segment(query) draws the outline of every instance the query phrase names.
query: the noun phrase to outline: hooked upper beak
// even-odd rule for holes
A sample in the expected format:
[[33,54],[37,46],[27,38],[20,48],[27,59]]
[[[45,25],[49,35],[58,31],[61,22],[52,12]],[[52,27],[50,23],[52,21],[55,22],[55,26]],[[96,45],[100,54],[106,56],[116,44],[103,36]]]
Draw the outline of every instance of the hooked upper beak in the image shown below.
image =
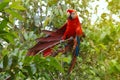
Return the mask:
[[68,14],[68,19],[72,19],[72,17],[70,13],[68,11],[67,16]]
[[69,15],[68,19],[72,19],[72,17],[73,16]]

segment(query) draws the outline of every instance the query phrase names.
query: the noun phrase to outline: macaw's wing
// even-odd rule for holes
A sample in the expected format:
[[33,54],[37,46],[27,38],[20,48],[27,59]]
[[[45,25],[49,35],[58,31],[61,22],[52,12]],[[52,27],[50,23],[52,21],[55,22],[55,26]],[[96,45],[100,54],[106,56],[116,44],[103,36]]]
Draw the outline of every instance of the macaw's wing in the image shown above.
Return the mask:
[[37,40],[37,44],[33,46],[33,47],[28,50],[27,54],[28,56],[32,55],[36,55],[38,53],[43,52],[43,53],[45,56],[50,55],[52,50],[50,49],[61,42],[60,40],[61,40],[64,33],[66,29],[67,23],[65,23],[61,28],[54,32],[52,31],[43,30],[45,31],[42,31],[48,35],[47,37],[42,37],[35,40]]

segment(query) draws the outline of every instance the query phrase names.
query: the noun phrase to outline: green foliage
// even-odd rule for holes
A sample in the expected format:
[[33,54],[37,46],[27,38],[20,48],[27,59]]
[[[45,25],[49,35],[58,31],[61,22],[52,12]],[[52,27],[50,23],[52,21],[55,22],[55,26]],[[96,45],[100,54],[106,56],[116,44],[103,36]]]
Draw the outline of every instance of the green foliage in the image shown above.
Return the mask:
[[[27,80],[25,79],[36,80],[119,80],[120,78],[120,27],[120,23],[115,19],[113,19],[113,15],[120,16],[119,13],[119,5],[120,1],[118,0],[106,0],[108,4],[107,9],[108,7],[109,13],[104,12],[99,16],[98,16],[93,25],[91,20],[93,14],[97,14],[99,5],[95,5],[95,12],[93,8],[93,6],[88,4],[97,0],[94,0],[59,0],[8,0],[4,0],[0,2],[0,79],[3,80],[8,80],[6,79],[15,80]],[[26,56],[26,53],[28,49],[29,48],[35,44],[35,40],[36,38],[44,36],[44,34],[40,31],[44,29],[55,30],[63,25],[67,18],[66,9],[68,9],[69,8],[73,8],[80,12],[79,17],[80,15],[81,19],[82,26],[86,36],[81,43],[80,48],[80,55],[77,59],[77,62],[75,67],[69,76],[67,73],[70,63],[71,59],[70,51],[67,56],[65,56],[60,54],[56,57],[46,57],[46,58],[39,54],[40,55],[32,56]]]
[[0,3],[0,11],[1,11],[7,6],[9,2],[4,2]]

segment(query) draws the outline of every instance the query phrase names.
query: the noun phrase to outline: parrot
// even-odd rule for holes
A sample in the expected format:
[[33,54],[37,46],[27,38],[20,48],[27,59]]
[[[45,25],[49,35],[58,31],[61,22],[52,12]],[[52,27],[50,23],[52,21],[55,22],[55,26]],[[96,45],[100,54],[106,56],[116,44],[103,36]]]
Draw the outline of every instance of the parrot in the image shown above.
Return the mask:
[[[41,31],[47,35],[48,36],[37,38],[36,40],[37,42],[32,48],[28,49],[27,56],[33,56],[39,53],[43,53],[43,55],[44,57],[51,56],[55,57],[58,53],[62,52],[60,53],[67,53],[67,52],[72,50],[72,58],[69,69],[68,68],[68,73],[70,73],[74,67],[76,62],[77,56],[79,55],[80,47],[79,49],[81,38],[81,37],[85,37],[85,35],[82,29],[81,23],[80,22],[79,17],[76,10],[72,9],[68,9],[67,11],[68,17],[64,25],[57,30],[55,31],[43,30]],[[64,48],[59,47],[57,51],[54,50],[54,47],[59,44],[62,44],[60,43],[65,43]]]

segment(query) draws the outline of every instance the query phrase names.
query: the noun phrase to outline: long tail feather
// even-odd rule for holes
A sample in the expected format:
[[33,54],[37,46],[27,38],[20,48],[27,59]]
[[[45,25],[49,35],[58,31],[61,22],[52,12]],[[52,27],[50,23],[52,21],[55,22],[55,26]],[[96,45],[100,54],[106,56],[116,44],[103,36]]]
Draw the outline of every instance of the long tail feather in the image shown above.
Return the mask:
[[75,47],[73,50],[73,55],[70,67],[69,66],[68,74],[71,72],[75,65],[78,54],[79,56],[79,51],[80,39],[77,35],[74,41],[74,45]]
[[70,74],[70,73],[74,67],[76,62],[77,56],[74,55],[71,62],[70,66],[68,70],[68,74]]

